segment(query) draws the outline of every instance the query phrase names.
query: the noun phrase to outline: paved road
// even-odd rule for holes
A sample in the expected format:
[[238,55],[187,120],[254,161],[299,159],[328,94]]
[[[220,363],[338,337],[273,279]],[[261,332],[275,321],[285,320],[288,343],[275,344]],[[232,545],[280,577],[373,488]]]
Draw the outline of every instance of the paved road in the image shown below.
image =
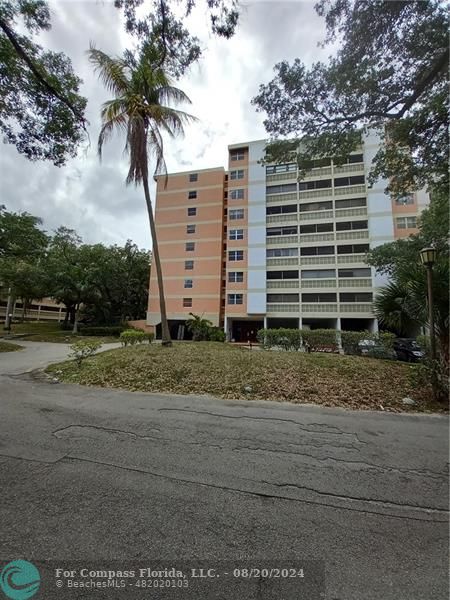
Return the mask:
[[[123,570],[137,563],[176,565],[191,561],[214,567],[218,561],[233,560],[246,564],[282,565],[287,559],[323,561],[326,568],[326,600],[440,600],[447,597],[447,420],[443,417],[346,411],[275,403],[222,401],[204,397],[153,395],[46,383],[26,375],[0,376],[0,478],[2,485],[0,524],[2,562],[19,557],[35,560],[54,560],[66,566],[121,565]],[[72,598],[224,598],[234,600],[299,598],[299,594],[282,596],[256,581],[244,592],[223,579],[212,582],[213,590],[201,585],[188,595],[139,593],[136,589],[102,591],[53,589],[48,578],[43,598]],[[301,599],[316,600],[312,592]]]

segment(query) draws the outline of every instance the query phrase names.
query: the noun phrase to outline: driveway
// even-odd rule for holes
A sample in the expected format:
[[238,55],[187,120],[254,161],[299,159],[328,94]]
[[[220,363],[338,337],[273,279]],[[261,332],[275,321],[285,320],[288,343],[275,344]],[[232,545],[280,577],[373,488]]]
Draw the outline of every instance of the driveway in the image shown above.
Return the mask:
[[[17,374],[17,363],[13,375],[0,376],[0,455],[2,564],[18,557],[37,563],[43,572],[42,598],[92,598],[200,598],[304,600],[438,600],[447,597],[448,420],[441,416],[383,414],[274,403],[230,401],[201,397],[148,394],[47,383]],[[221,574],[221,579],[191,579],[189,593],[178,589],[153,591],[128,587],[111,591],[68,588],[64,578],[60,590],[55,587],[54,568],[129,569],[141,564],[185,568],[194,564]],[[306,578],[287,582],[273,579],[236,580],[222,574],[239,567],[280,567],[304,564]],[[65,350],[56,344],[40,349],[33,365]],[[325,573],[325,594],[321,594],[321,570]],[[13,353],[20,361],[27,354]]]

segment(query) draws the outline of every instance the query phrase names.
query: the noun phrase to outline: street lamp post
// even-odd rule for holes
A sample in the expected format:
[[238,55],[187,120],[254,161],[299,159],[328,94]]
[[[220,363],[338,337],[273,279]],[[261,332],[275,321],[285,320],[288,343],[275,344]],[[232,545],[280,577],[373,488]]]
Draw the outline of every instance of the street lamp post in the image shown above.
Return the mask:
[[428,303],[430,338],[430,357],[432,361],[432,390],[433,400],[437,400],[437,390],[435,369],[436,351],[436,345],[434,319],[433,281],[433,267],[436,257],[436,250],[430,246],[420,251],[420,257],[421,263],[427,268],[427,281]]

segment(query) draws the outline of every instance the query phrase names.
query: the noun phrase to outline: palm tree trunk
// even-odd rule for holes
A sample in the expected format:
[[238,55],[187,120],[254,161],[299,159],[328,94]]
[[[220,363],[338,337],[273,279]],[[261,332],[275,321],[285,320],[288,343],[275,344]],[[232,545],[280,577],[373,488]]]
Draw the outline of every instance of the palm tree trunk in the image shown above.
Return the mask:
[[155,264],[159,291],[161,320],[162,338],[162,345],[167,346],[171,346],[172,344],[167,319],[165,300],[163,286],[163,282],[162,271],[159,253],[155,224],[153,216],[153,212],[147,177],[143,177],[143,184],[147,208],[153,245],[153,259]]

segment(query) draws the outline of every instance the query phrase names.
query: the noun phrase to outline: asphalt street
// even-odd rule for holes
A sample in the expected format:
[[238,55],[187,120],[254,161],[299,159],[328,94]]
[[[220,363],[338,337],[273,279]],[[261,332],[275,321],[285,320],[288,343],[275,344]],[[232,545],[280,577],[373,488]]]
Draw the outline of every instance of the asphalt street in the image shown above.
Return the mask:
[[[54,589],[54,581],[44,581],[39,598],[225,598],[229,600],[273,599],[382,600],[441,600],[448,597],[448,424],[445,416],[362,412],[265,402],[227,401],[204,397],[146,394],[50,383],[24,372],[67,356],[65,345],[27,342],[27,351],[0,354],[0,477],[2,493],[0,518],[1,564],[19,558],[52,566],[122,565],[123,570],[134,564],[197,565],[218,571],[226,564],[238,568],[305,564],[305,575],[318,578],[311,590],[300,580],[295,582],[297,592],[277,591],[278,581],[247,580],[244,587],[224,577],[207,583],[199,582],[182,596],[178,590],[109,589],[106,595],[98,589]],[[325,574],[325,593],[320,595],[322,566]]]

